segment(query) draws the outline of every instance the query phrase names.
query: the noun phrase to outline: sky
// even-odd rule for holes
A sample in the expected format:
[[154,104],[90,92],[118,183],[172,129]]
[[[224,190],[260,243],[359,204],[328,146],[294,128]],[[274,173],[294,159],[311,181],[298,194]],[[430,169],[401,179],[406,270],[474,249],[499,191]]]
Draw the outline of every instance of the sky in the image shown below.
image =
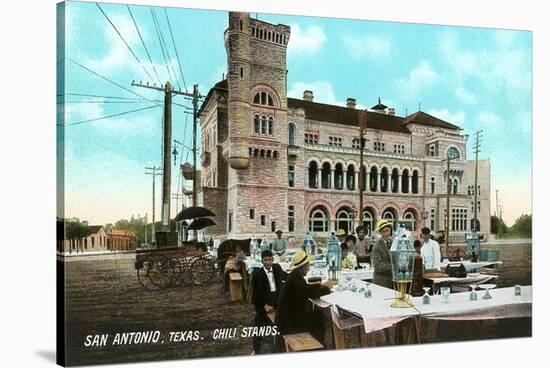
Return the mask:
[[[475,131],[483,129],[480,158],[491,160],[492,214],[494,210],[494,191],[498,188],[505,222],[510,226],[522,213],[531,213],[532,127],[531,123],[532,97],[532,36],[531,32],[480,28],[440,26],[402,23],[261,14],[251,13],[262,20],[292,26],[287,59],[289,97],[301,98],[304,89],[312,89],[316,101],[344,106],[347,97],[355,97],[360,108],[376,105],[378,97],[402,116],[421,110],[462,127],[464,134],[470,134],[467,157],[473,158],[472,139]],[[57,59],[65,69],[65,80],[58,80],[58,94],[66,93],[58,98],[58,120],[65,123],[65,184],[66,216],[88,220],[90,224],[103,224],[148,213],[151,220],[151,176],[145,174],[145,166],[161,166],[162,109],[153,102],[140,100],[136,93],[150,100],[161,100],[163,93],[132,87],[131,80],[156,82],[169,80],[177,87],[190,90],[197,83],[201,94],[206,95],[210,87],[221,79],[227,68],[223,34],[227,26],[227,12],[141,6],[108,4],[67,2],[65,22],[66,36],[57,41],[62,50]],[[175,105],[173,109],[173,137],[185,145],[176,149],[184,154],[177,160],[190,161],[192,118],[183,107]],[[167,46],[171,68],[168,72],[160,45],[163,40]],[[154,106],[150,109],[94,121],[84,121]],[[183,181],[173,170],[172,191],[176,191]],[[160,207],[161,179],[157,178],[157,212]],[[160,42],[151,11],[155,14],[163,38]],[[174,96],[174,103],[190,106],[190,101]],[[154,69],[149,61],[148,52],[153,62]],[[83,94],[103,97],[79,96]]]

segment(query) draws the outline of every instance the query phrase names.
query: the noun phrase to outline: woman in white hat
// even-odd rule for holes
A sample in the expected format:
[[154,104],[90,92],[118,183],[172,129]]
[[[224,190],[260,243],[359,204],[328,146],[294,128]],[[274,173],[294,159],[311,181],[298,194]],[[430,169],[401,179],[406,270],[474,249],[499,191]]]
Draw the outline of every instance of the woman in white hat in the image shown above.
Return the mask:
[[310,305],[309,298],[318,298],[323,295],[329,294],[332,283],[328,282],[323,284],[308,284],[305,279],[310,263],[315,258],[300,249],[294,254],[290,268],[290,273],[282,289],[276,311],[276,324],[281,335],[286,334],[304,332],[310,332],[314,329],[315,323],[314,315],[308,311],[308,306]]
[[391,246],[391,239],[393,224],[392,222],[386,219],[382,219],[377,222],[376,230],[382,236],[375,244],[372,249],[371,258],[372,265],[374,269],[373,279],[373,283],[385,287],[392,289],[393,287],[391,263],[391,259],[389,250]]

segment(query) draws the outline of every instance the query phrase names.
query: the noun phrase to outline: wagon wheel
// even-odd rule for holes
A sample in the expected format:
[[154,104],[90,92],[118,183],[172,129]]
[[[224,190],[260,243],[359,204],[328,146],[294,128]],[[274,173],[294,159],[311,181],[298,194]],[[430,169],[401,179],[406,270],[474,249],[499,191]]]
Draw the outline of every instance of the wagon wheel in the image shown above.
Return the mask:
[[174,285],[181,281],[184,284],[188,284],[193,283],[190,276],[190,272],[191,266],[194,261],[197,257],[182,257],[176,259],[174,264],[175,268],[175,275],[176,277],[174,281]]
[[174,261],[162,255],[158,255],[147,259],[146,264],[144,270],[146,274],[145,276],[156,289],[164,289],[173,286],[176,275],[174,265]]
[[215,274],[215,260],[210,257],[200,257],[194,261],[191,266],[191,277],[195,285],[199,285],[209,282]]

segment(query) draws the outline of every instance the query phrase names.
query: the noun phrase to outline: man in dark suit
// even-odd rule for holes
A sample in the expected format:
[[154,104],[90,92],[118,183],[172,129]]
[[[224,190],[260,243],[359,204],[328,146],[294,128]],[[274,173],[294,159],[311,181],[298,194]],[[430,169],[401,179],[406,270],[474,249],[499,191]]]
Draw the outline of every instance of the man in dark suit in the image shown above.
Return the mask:
[[290,268],[291,272],[282,290],[276,314],[276,324],[281,335],[303,332],[314,332],[315,326],[318,322],[314,314],[307,308],[312,305],[308,298],[316,299],[323,295],[329,294],[333,284],[329,281],[322,284],[308,284],[305,279],[310,263],[315,258],[307,254],[302,250],[298,250],[295,254]]
[[[269,250],[265,250],[261,253],[262,263],[262,267],[254,270],[252,276],[252,283],[253,303],[255,307],[256,314],[255,319],[255,326],[261,326],[270,325],[270,321],[267,314],[273,312],[277,305],[277,301],[279,293],[282,288],[283,280],[286,280],[288,274],[282,270],[281,265],[273,263],[273,253]],[[261,349],[262,339],[260,335],[253,337],[253,354],[259,353]]]

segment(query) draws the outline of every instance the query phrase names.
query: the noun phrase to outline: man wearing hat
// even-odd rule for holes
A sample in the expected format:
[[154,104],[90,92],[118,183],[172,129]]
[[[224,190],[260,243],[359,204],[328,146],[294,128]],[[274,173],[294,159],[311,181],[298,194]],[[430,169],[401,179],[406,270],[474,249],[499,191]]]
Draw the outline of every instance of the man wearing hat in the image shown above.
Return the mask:
[[382,237],[375,243],[372,249],[371,258],[372,265],[374,269],[373,279],[373,283],[385,287],[392,289],[393,287],[391,261],[391,259],[389,250],[391,246],[391,236],[393,224],[392,222],[386,219],[382,219],[377,222],[376,231],[380,233]]
[[344,229],[340,229],[336,232],[336,236],[340,244],[344,243],[346,238],[347,233],[346,232]]
[[280,255],[286,252],[288,248],[288,243],[286,239],[282,238],[283,231],[279,228],[276,232],[277,237],[272,243],[272,251],[278,255]]
[[332,283],[328,282],[323,284],[308,284],[305,279],[310,263],[315,258],[299,248],[293,257],[290,269],[291,271],[281,293],[276,311],[276,324],[281,335],[314,331],[316,324],[314,313],[307,310],[311,305],[309,298],[316,299],[323,295],[329,294]]
[[[269,250],[264,250],[261,254],[262,268],[255,268],[251,278],[252,282],[252,287],[253,301],[256,313],[255,320],[255,326],[262,326],[270,325],[270,321],[267,314],[273,312],[277,305],[278,296],[282,288],[283,281],[287,278],[288,274],[282,270],[281,265],[273,263],[273,253]],[[260,353],[262,341],[262,336],[253,336],[253,353],[256,354]]]

